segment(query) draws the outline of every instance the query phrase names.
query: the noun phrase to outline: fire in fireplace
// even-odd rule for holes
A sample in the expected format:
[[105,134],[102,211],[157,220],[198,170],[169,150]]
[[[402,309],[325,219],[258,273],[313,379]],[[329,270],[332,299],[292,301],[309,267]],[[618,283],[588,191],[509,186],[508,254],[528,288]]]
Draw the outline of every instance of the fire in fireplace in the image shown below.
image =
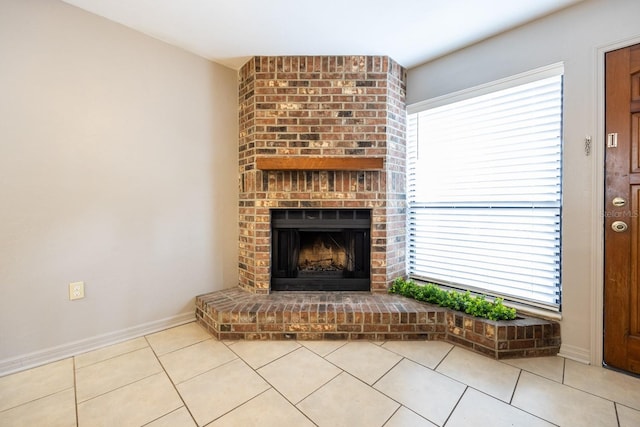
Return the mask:
[[349,210],[335,209],[308,210],[302,209],[293,210],[271,210],[272,244],[271,290],[297,290],[311,291],[315,290],[370,291],[370,243],[371,211],[364,209]]

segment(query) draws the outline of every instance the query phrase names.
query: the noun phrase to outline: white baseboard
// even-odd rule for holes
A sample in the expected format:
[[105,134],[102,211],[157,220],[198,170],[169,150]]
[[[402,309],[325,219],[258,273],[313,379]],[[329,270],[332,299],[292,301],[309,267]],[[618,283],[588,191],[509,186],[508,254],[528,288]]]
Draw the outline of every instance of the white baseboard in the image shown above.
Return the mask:
[[191,322],[195,320],[195,314],[192,310],[191,312],[185,313],[159,320],[150,322],[129,328],[61,345],[11,358],[0,360],[0,376],[2,376],[77,355],[89,351],[159,331],[165,329]]
[[558,355],[581,363],[587,364],[591,364],[591,359],[589,350],[579,347],[563,344],[562,343]]

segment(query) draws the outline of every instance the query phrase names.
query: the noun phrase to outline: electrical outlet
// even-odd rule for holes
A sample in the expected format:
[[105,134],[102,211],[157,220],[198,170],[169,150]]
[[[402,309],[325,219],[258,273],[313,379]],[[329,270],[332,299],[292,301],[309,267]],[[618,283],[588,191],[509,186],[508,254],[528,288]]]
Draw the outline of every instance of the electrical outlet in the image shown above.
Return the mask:
[[84,282],[74,282],[69,284],[69,299],[72,300],[80,299],[84,298]]

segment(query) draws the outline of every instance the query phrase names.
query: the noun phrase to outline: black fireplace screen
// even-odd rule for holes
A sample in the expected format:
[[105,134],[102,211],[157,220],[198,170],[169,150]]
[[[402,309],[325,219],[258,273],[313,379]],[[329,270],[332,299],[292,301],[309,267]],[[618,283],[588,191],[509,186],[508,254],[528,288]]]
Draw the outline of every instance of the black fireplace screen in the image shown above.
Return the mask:
[[366,291],[370,290],[370,244],[371,210],[274,210],[271,212],[272,242],[271,290],[323,290]]

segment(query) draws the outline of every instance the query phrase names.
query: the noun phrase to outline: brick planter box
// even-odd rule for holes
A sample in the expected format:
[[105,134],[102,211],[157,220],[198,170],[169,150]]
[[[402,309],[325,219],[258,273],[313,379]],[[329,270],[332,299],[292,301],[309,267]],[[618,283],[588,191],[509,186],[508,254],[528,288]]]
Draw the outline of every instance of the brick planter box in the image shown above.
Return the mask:
[[495,321],[474,317],[455,311],[447,309],[445,316],[447,327],[446,341],[460,345],[497,359],[556,355],[559,350],[561,341],[559,323],[552,321],[530,317],[521,316],[515,320],[503,321]]

